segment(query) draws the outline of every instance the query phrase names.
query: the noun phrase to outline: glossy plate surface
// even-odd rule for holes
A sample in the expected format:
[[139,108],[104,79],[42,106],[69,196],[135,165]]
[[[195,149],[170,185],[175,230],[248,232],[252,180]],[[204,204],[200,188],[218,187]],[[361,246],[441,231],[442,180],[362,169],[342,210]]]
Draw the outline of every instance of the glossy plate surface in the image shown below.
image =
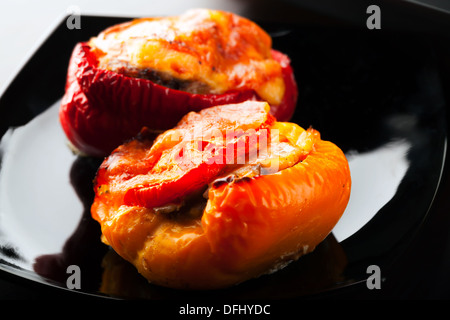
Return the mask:
[[105,297],[162,299],[175,297],[224,298],[288,298],[309,296],[335,290],[365,281],[367,267],[373,264],[388,268],[410,242],[426,218],[439,184],[445,160],[447,133],[446,106],[435,47],[431,39],[413,34],[402,34],[343,28],[334,29],[272,23],[259,23],[273,36],[273,47],[290,56],[299,87],[299,103],[293,121],[306,128],[312,126],[321,132],[323,139],[335,142],[346,154],[349,160],[353,183],[350,201],[344,216],[327,239],[313,252],[282,270],[225,290],[191,293],[157,287],[149,284],[135,272],[134,268],[100,242],[100,228],[90,217],[89,209],[93,199],[92,180],[101,159],[77,157],[70,150],[58,121],[59,102],[64,90],[66,70],[71,51],[76,42],[86,40],[106,27],[128,19],[83,16],[81,30],[69,30],[63,21],[27,64],[0,99],[1,164],[0,171],[0,270],[21,278],[66,290],[69,277],[68,266],[75,265],[81,269],[81,288],[73,291]]

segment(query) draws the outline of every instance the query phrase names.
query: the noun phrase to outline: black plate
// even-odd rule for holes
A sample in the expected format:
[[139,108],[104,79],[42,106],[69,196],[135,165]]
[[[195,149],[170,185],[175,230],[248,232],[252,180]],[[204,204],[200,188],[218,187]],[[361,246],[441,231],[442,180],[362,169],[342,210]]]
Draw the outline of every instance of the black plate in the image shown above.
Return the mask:
[[[77,157],[70,152],[58,121],[59,101],[63,94],[68,60],[75,43],[88,39],[107,27],[129,19],[91,16],[82,16],[81,29],[68,30],[64,19],[12,82],[0,100],[1,169],[0,174],[0,271],[4,278],[23,281],[28,287],[38,283],[37,291],[50,287],[58,291],[97,297],[165,299],[174,298],[249,298],[278,299],[321,296],[356,285],[365,286],[369,265],[376,265],[385,274],[411,242],[425,221],[438,189],[445,162],[447,134],[447,116],[439,56],[440,50],[430,36],[389,31],[372,32],[368,30],[344,27],[328,28],[260,22],[273,37],[273,47],[290,55],[299,87],[298,108],[292,120],[304,127],[312,126],[320,131],[324,139],[333,141],[342,148],[348,157],[352,173],[353,187],[349,205],[340,222],[329,236],[315,251],[276,273],[253,280],[229,289],[210,292],[185,292],[149,285],[131,266],[100,242],[100,227],[90,217],[89,210],[92,199],[92,180],[101,159]],[[81,269],[81,289],[68,290],[67,282],[71,274],[67,269],[72,264]]]

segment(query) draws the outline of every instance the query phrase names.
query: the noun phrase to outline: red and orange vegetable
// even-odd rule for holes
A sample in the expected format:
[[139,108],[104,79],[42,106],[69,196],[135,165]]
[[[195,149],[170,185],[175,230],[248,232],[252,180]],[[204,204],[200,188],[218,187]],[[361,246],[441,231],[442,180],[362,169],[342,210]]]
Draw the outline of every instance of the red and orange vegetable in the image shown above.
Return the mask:
[[344,154],[335,144],[321,139],[319,132],[311,128],[306,130],[293,123],[277,121],[270,113],[270,106],[267,102],[249,101],[243,103],[223,105],[189,113],[173,128],[159,135],[155,140],[147,138],[145,127],[136,138],[115,149],[100,167],[95,182],[95,200],[92,206],[92,217],[101,224],[103,241],[136,267],[139,272],[152,283],[173,288],[198,289],[216,289],[230,286],[278,269],[310,252],[327,237],[343,213],[349,200],[351,181],[348,163]]

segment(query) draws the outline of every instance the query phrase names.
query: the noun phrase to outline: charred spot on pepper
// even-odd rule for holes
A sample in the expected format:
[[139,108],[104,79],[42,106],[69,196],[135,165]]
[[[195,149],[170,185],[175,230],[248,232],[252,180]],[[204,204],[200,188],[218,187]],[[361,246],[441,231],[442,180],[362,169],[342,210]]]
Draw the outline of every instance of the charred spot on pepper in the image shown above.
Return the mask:
[[251,177],[246,176],[242,177],[239,178],[235,179],[234,179],[233,183],[236,184],[242,183],[246,182],[247,183],[253,180],[256,177]]
[[109,186],[103,185],[99,185],[97,188],[97,193],[99,196],[110,193],[110,191],[108,187]]
[[220,188],[222,185],[231,183],[234,181],[235,177],[233,175],[230,175],[220,178],[214,180],[211,185],[212,188]]
[[246,182],[250,182],[253,179],[261,175],[262,175],[261,167],[260,163],[255,165],[244,165],[237,169],[232,173],[216,179],[211,183],[211,188],[219,188],[225,184],[232,184],[230,183],[237,184]]

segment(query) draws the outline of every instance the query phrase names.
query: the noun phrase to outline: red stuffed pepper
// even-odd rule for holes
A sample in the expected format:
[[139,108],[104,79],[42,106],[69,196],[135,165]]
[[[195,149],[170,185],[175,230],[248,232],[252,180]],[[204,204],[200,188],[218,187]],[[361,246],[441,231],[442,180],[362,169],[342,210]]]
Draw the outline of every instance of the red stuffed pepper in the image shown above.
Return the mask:
[[271,106],[271,113],[281,121],[288,121],[293,114],[298,97],[297,87],[290,61],[286,55],[273,49],[270,36],[256,24],[244,18],[231,13],[221,11],[197,9],[189,11],[179,16],[138,19],[111,27],[86,42],[80,43],[75,47],[69,64],[66,88],[60,111],[60,120],[67,137],[75,149],[88,155],[105,156],[126,140],[134,136],[145,126],[152,130],[162,131],[173,127],[186,113],[217,105],[253,100],[267,101]]
[[155,140],[146,139],[146,128],[134,139],[118,147],[101,165],[95,180],[95,199],[91,209],[92,217],[101,224],[102,239],[126,260],[132,263],[142,275],[152,283],[173,288],[194,289],[216,289],[230,286],[278,269],[310,252],[327,237],[345,210],[350,196],[351,182],[349,167],[345,155],[335,144],[321,139],[319,132],[313,129],[306,130],[293,123],[276,121],[269,113],[270,107],[266,102],[248,101],[243,103],[218,106],[187,114],[177,126],[159,135]]

